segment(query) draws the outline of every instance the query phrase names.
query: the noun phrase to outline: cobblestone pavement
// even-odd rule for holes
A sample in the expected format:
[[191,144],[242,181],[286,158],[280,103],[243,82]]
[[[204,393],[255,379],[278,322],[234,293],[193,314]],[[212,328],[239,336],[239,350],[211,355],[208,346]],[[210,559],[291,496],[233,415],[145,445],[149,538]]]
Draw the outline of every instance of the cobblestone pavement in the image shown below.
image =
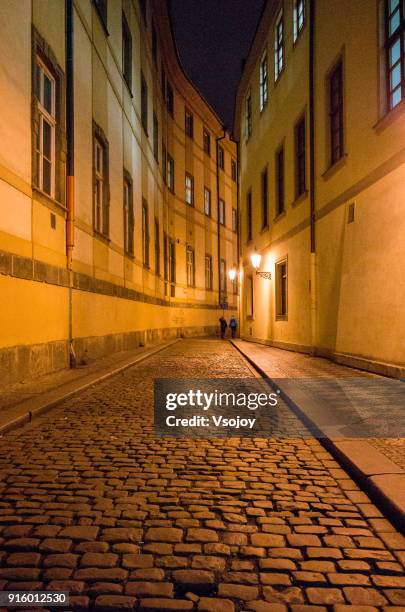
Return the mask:
[[227,341],[186,339],[119,375],[80,394],[29,425],[5,435],[0,444],[0,492],[0,589],[57,589],[69,591],[73,609],[122,610],[276,611],[345,610],[405,609],[405,540],[315,439],[238,438],[199,440],[154,437],[152,421],[152,383],[154,377],[250,377],[254,374]]

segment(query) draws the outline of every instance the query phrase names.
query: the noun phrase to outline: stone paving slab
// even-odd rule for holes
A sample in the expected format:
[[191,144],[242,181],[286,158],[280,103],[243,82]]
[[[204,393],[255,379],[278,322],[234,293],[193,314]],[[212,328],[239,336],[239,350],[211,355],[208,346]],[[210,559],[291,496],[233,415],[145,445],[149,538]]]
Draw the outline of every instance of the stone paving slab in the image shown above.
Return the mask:
[[[378,498],[391,512],[395,513],[395,518],[400,527],[405,529],[405,471],[402,461],[398,465],[397,460],[398,453],[392,455],[388,441],[371,439],[361,440],[349,440],[335,439],[326,433],[328,446],[346,467],[352,471]],[[271,380],[287,378],[304,379],[309,376],[314,378],[337,377],[358,377],[362,380],[370,374],[335,364],[324,359],[265,346],[241,340],[233,340],[233,345],[265,376]],[[303,392],[303,402],[298,396],[297,405],[304,417],[322,433],[324,421],[321,408],[308,403]],[[405,463],[405,448],[402,455]]]
[[130,368],[70,398],[36,420],[4,435],[0,442],[0,589],[53,589],[70,591],[72,610],[199,610],[227,612],[286,610],[396,609],[405,608],[405,539],[316,438],[216,438],[196,440],[155,436],[153,421],[153,378],[195,377],[246,378],[254,376],[244,360],[226,340],[187,340],[177,343]]

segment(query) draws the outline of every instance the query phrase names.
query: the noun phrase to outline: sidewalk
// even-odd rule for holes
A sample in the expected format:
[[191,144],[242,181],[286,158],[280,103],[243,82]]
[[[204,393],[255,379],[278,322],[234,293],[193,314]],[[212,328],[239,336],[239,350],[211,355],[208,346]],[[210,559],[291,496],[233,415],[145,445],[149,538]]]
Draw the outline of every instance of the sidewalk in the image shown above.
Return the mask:
[[0,386],[0,434],[26,422],[48,410],[60,401],[82,390],[139,362],[173,344],[176,340],[172,340],[161,344],[138,348],[128,351],[119,352],[91,362],[85,366],[80,366],[74,369],[67,369],[45,375],[37,379],[16,383],[12,385]]
[[[343,439],[341,435],[334,438],[327,433],[325,443],[338,460],[387,506],[394,512],[401,515],[403,524],[405,520],[405,437],[383,438],[370,437]],[[391,379],[386,379],[358,370],[340,365],[326,359],[267,346],[237,339],[231,342],[262,374],[273,381],[282,379],[286,380],[284,389],[288,389],[289,379],[295,379],[291,386],[295,392],[299,385],[297,379],[315,380],[338,379],[350,379],[355,389],[355,378],[360,379],[359,388],[366,380],[385,381],[390,382]],[[328,408],[328,403],[324,401],[318,409],[313,408],[316,402],[309,403],[304,400],[309,398],[304,384],[303,402],[295,398],[293,402],[302,416],[319,431],[323,431],[323,424],[328,421],[323,410]],[[316,399],[316,385],[312,399]],[[282,380],[279,387],[283,390]],[[370,403],[375,399],[370,396]],[[300,394],[296,393],[298,399]]]

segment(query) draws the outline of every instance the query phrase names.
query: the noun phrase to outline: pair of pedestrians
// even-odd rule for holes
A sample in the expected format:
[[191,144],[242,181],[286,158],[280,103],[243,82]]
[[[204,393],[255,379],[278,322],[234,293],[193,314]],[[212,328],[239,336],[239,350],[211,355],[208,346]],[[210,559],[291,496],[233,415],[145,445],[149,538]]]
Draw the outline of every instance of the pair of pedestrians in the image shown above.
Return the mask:
[[[221,316],[219,320],[220,326],[220,328],[221,338],[225,338],[226,332],[226,330],[228,326],[228,324],[224,316]],[[233,338],[236,336],[237,322],[236,318],[232,315],[229,322],[229,326],[231,330],[231,337]]]

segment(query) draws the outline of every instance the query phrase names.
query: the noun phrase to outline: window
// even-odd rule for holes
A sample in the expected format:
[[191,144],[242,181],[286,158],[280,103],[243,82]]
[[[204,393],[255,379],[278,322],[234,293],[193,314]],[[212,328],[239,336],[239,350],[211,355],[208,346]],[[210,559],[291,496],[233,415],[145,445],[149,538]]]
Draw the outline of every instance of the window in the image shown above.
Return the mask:
[[166,84],[166,107],[171,116],[173,117],[174,113],[174,97],[173,90],[169,83],[167,81]]
[[145,26],[147,26],[147,0],[139,0],[141,13]]
[[170,237],[168,246],[169,248],[169,273],[170,293],[171,297],[175,297],[175,291],[176,269],[176,262],[175,241]]
[[143,74],[141,71],[141,119],[143,128],[147,136],[148,133],[148,90],[146,82]]
[[293,13],[293,39],[294,43],[295,43],[304,27],[305,21],[305,0],[294,0]]
[[330,150],[330,164],[332,165],[342,158],[344,153],[343,149],[344,145],[343,120],[343,67],[342,62],[340,60],[329,76],[329,128]]
[[276,152],[276,217],[284,212],[285,207],[284,194],[284,148],[282,147]]
[[226,266],[226,262],[224,259],[220,259],[220,281],[221,301],[223,296],[226,296],[227,292],[227,285]]
[[209,131],[205,128],[203,128],[203,148],[205,153],[209,156],[210,156],[211,150],[211,139]]
[[262,229],[267,228],[269,224],[268,219],[268,171],[266,167],[261,174],[261,193],[262,215]]
[[57,122],[56,121],[56,81],[54,76],[45,66],[39,57],[37,57],[35,67],[36,78],[35,85],[37,127],[35,154],[35,161],[36,165],[35,180],[36,186],[51,197],[55,197],[56,133]]
[[[237,273],[235,277],[232,281],[232,291],[233,295],[237,295],[238,293],[238,278]],[[237,270],[237,266],[235,263],[233,266],[234,271],[235,270]]]
[[94,230],[105,237],[108,237],[109,231],[109,204],[108,155],[108,145],[101,128],[94,124],[93,160],[94,180],[94,191],[93,220]]
[[260,111],[262,111],[267,102],[268,96],[268,71],[267,56],[267,52],[264,52],[260,63],[259,72],[259,88],[260,92],[259,99],[259,103]]
[[159,223],[158,219],[155,219],[155,235],[154,233],[155,241],[155,271],[156,275],[160,275],[160,230]]
[[132,38],[129,26],[126,18],[124,13],[122,13],[122,64],[123,76],[126,83],[130,91],[132,86]]
[[152,55],[155,66],[157,63],[157,49],[158,45],[157,34],[156,29],[154,23],[152,23]]
[[231,176],[232,180],[236,181],[237,179],[237,166],[236,161],[232,159],[231,162]]
[[98,14],[100,18],[105,29],[107,28],[107,0],[93,0]]
[[194,251],[191,247],[187,247],[186,254],[186,264],[187,282],[187,286],[191,287],[195,287],[195,270]]
[[302,117],[295,128],[295,193],[296,199],[306,191],[306,152],[305,117]]
[[211,191],[206,187],[204,187],[204,209],[205,215],[210,216],[211,216]]
[[190,205],[194,205],[194,180],[193,176],[188,173],[186,173],[185,178],[185,199],[186,203]]
[[237,212],[236,208],[232,208],[232,231],[237,232]]
[[277,81],[284,67],[284,37],[283,14],[283,10],[281,10],[278,16],[275,27],[275,51],[274,55],[275,71],[275,81]]
[[208,290],[212,290],[212,259],[211,255],[206,254],[205,257],[205,288]]
[[287,319],[287,301],[288,297],[287,284],[287,260],[285,260],[280,262],[276,263],[276,275],[275,273],[276,279],[275,285],[276,297],[276,319]]
[[173,192],[174,192],[174,161],[172,157],[167,153],[167,184],[169,189]]
[[254,298],[254,293],[253,276],[250,274],[246,276],[246,292],[245,296],[246,304],[246,318],[252,318],[254,311],[253,309],[254,303],[253,296]]
[[164,143],[162,143],[162,174],[164,183],[167,184],[167,153],[166,148]]
[[245,100],[245,135],[247,141],[250,137],[252,133],[252,105],[251,92],[249,92]]
[[191,112],[186,109],[185,114],[185,132],[188,137],[193,138],[193,116]]
[[220,146],[218,144],[218,164],[219,168],[224,169],[224,149]]
[[153,151],[155,159],[158,163],[159,159],[159,127],[158,120],[155,112],[153,115]]
[[225,203],[223,199],[219,199],[219,222],[221,225],[225,225]]
[[144,267],[149,267],[149,225],[148,206],[146,201],[143,197],[142,204],[142,258]]
[[132,180],[129,174],[124,170],[123,193],[123,202],[124,224],[124,252],[132,257],[134,253],[134,222],[133,199],[133,189]]
[[253,237],[253,229],[252,208],[252,194],[251,190],[250,190],[247,195],[247,205],[246,209],[247,213],[247,242],[251,241]]
[[394,108],[399,102],[405,98],[405,7],[402,0],[386,0],[386,46],[387,68],[387,82],[388,110]]

